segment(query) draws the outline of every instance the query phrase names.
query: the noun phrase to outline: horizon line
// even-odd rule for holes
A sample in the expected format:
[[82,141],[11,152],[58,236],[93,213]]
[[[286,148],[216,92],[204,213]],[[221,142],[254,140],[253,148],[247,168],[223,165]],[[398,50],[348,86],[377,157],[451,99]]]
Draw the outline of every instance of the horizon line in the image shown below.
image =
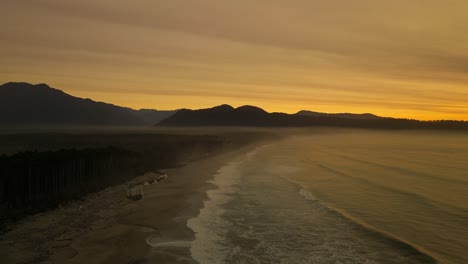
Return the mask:
[[43,82],[35,83],[35,84],[28,82],[21,81],[17,82],[13,81],[9,81],[4,83],[0,85],[1,86],[8,84],[27,84],[33,86],[44,85],[48,87],[62,92],[70,96],[81,99],[87,100],[91,100],[97,103],[103,103],[119,107],[131,109],[136,111],[145,110],[166,111],[170,111],[191,110],[193,111],[198,110],[209,109],[225,105],[231,107],[235,109],[245,106],[251,106],[259,108],[270,114],[273,113],[281,113],[291,115],[297,114],[302,111],[306,111],[321,114],[337,115],[341,114],[364,115],[368,114],[373,115],[380,118],[399,119],[413,120],[417,121],[426,122],[435,122],[439,121],[458,122],[468,122],[468,119],[458,119],[460,120],[452,119],[420,119],[408,117],[397,117],[380,115],[373,112],[349,112],[345,111],[341,112],[324,112],[307,109],[300,109],[294,112],[280,111],[271,110],[257,105],[245,104],[240,104],[224,103],[216,104],[211,106],[198,108],[192,108],[182,107],[171,109],[167,109],[149,108],[145,107],[141,108],[137,107],[127,106],[110,102],[97,100],[89,97],[82,97],[74,95],[64,90],[53,87],[48,84]]

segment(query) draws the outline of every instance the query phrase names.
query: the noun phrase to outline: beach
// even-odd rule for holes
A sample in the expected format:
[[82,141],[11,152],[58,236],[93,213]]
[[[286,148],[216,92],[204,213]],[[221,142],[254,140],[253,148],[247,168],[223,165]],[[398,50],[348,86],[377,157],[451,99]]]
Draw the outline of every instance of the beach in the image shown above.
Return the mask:
[[175,168],[160,170],[169,177],[160,182],[144,185],[144,199],[134,201],[127,198],[128,186],[144,182],[152,183],[158,172],[147,173],[128,182],[85,196],[82,200],[63,203],[59,208],[24,218],[0,236],[0,263],[224,263],[372,263],[376,264],[423,263],[466,264],[466,207],[466,180],[468,145],[468,135],[421,132],[383,132],[354,130],[293,136],[280,140],[246,145],[186,162]]
[[[126,194],[128,183],[111,187],[100,192],[86,196],[82,201],[74,201],[57,209],[25,218],[11,227],[10,231],[0,236],[0,262],[5,264],[12,263],[143,263],[147,262],[168,263],[195,263],[190,257],[190,243],[194,238],[194,234],[186,225],[188,219],[197,215],[206,197],[206,191],[214,187],[208,182],[224,164],[243,156],[251,147],[245,147],[238,150],[226,152],[185,164],[178,168],[163,170],[168,175],[167,179],[156,184],[144,186],[144,199],[137,201],[127,199]],[[135,182],[144,181],[145,175],[130,181]]]

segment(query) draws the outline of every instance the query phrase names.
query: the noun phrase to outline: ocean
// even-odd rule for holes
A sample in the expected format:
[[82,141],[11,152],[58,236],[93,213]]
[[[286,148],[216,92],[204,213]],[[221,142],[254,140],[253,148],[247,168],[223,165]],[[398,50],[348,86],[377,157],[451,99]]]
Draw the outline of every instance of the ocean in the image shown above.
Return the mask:
[[212,182],[215,188],[207,192],[208,198],[198,216],[188,221],[188,225],[195,233],[195,239],[191,245],[191,256],[200,263],[435,263],[468,263],[468,133],[425,132],[345,130],[323,130],[300,136],[296,136],[258,148],[241,159],[227,164],[218,171]]

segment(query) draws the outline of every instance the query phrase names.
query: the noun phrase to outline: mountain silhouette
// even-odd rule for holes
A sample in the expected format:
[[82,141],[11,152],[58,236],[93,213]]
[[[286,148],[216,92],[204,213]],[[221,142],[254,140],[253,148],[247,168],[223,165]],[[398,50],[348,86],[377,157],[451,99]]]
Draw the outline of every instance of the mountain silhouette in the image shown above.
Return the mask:
[[221,105],[212,108],[195,110],[183,109],[179,110],[178,112],[159,123],[159,125],[170,126],[248,126],[260,126],[265,125],[264,122],[270,114],[262,109],[254,106],[243,106],[238,108],[234,108],[229,105]]
[[258,107],[247,105],[235,108],[229,105],[221,105],[212,108],[196,110],[183,109],[159,123],[159,125],[166,126],[255,126],[307,126],[317,124],[341,124],[345,125],[348,121],[342,119],[378,119],[382,118],[371,114],[330,114],[307,111],[301,111],[293,115],[282,113],[270,113]]
[[468,130],[468,122],[462,121],[421,121],[409,119],[400,119],[380,117],[372,114],[329,114],[306,111],[301,111],[295,114],[275,113],[270,113],[260,108],[253,106],[244,106],[237,108],[227,105],[222,105],[211,108],[195,110],[183,109],[163,120],[157,125],[162,126],[242,126],[265,127],[305,127],[320,126],[335,127],[358,128],[389,129],[429,129]]
[[102,126],[145,126],[157,124],[161,126],[241,126],[264,127],[304,127],[317,126],[384,129],[435,129],[468,130],[468,121],[422,121],[407,119],[384,118],[371,114],[328,114],[302,110],[295,114],[275,113],[270,113],[258,107],[246,105],[236,108],[226,104],[206,109],[193,110],[185,109],[174,111],[160,111],[149,109],[136,110],[111,104],[75,97],[44,84],[15,83],[12,82],[0,85],[0,125],[67,126],[71,125]]
[[301,115],[319,117],[335,117],[353,119],[376,119],[383,118],[376,115],[369,113],[358,114],[348,113],[327,113],[315,112],[306,110],[302,110],[298,112],[297,111],[296,115]]
[[17,82],[10,82],[0,86],[0,125],[82,125],[105,126],[134,126],[153,125],[173,114],[176,111],[161,111],[145,109],[139,110],[118,106],[111,104],[75,97],[65,93],[59,89],[52,88],[45,84],[33,84]]

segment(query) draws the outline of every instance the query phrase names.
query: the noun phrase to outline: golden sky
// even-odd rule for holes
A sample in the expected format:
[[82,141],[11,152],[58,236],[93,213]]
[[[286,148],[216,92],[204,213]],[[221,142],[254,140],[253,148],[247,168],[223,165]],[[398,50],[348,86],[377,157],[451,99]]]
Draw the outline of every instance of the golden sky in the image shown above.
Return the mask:
[[250,104],[259,106],[270,111],[294,112],[303,109],[325,112],[371,112],[379,115],[423,119],[468,119],[468,0],[191,0],[0,0],[1,13],[0,20],[0,82],[17,81],[48,84],[73,95],[135,108],[173,109],[180,108],[203,108],[226,103],[235,106]]

